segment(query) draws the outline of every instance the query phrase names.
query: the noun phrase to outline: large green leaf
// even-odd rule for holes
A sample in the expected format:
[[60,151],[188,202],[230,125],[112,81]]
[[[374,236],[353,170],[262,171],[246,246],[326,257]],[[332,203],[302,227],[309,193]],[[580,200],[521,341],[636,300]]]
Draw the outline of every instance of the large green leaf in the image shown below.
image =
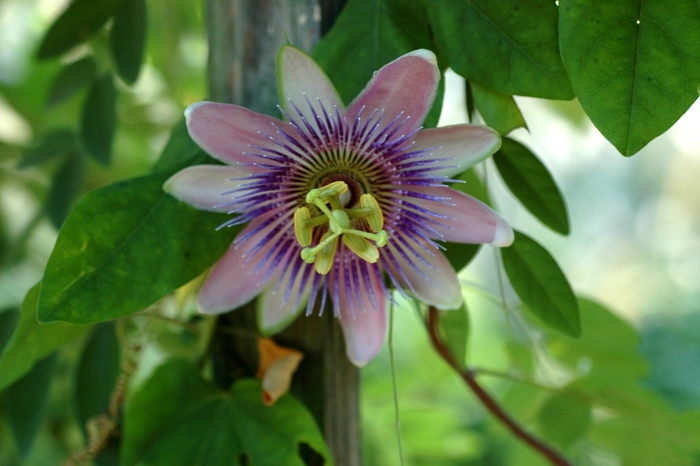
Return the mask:
[[37,53],[38,58],[43,59],[59,55],[76,45],[87,40],[93,33],[106,23],[110,17],[125,0],[77,0],[72,2],[53,24],[44,37]]
[[116,103],[117,93],[112,75],[106,75],[95,80],[83,105],[81,120],[81,137],[89,154],[103,165],[109,165],[111,160],[112,146],[116,124]]
[[126,0],[116,12],[110,33],[110,46],[116,65],[118,73],[127,83],[132,84],[137,80],[143,59],[146,39],[147,14],[145,0]]
[[574,95],[560,57],[557,38],[557,7],[552,0],[502,0],[497,2],[490,0],[434,0],[425,2],[430,14],[430,22],[441,50],[445,52],[448,66],[470,81],[513,95],[524,95],[554,99],[572,99]]
[[223,254],[237,232],[236,228],[215,231],[227,219],[225,215],[200,212],[164,193],[161,187],[176,169],[115,183],[88,193],[72,210],[60,233],[45,270],[38,314],[41,322],[62,321],[77,323],[89,323],[109,320],[142,310],[170,292],[195,278]]
[[505,94],[495,90],[475,83],[470,83],[472,99],[476,107],[487,125],[493,128],[502,135],[508,134],[515,129],[522,127],[527,128],[526,123],[512,95]]
[[502,145],[498,152],[494,154],[493,159],[501,176],[510,190],[531,213],[543,223],[555,231],[565,235],[569,233],[569,224],[566,206],[563,198],[554,180],[544,164],[526,147],[518,142],[504,136],[502,140]]
[[37,303],[40,288],[40,284],[36,284],[27,294],[22,304],[20,320],[0,359],[0,391],[27,373],[35,363],[41,360],[59,348],[83,335],[90,327],[62,323],[44,324],[39,324],[36,317]]
[[[314,50],[313,57],[325,71],[337,88],[344,102],[349,103],[363,90],[373,73],[384,65],[404,54],[420,48],[434,49],[430,33],[426,10],[420,1],[412,0],[349,0],[336,20],[332,28]],[[427,118],[424,127],[436,126],[442,102],[443,86],[441,82],[433,108]]]
[[121,350],[115,331],[115,322],[107,322],[96,326],[93,331],[83,349],[78,366],[76,375],[74,396],[77,418],[80,424],[84,429],[88,418],[98,415],[107,410],[120,368]]
[[552,256],[540,245],[535,241],[519,231],[515,231],[515,241],[510,247],[501,249],[504,268],[512,286],[526,307],[545,324],[561,332],[576,337],[580,336],[581,329],[578,304],[571,288],[565,276]]
[[[183,117],[173,129],[169,139],[159,158],[154,165],[153,171],[158,171],[170,169],[174,166],[190,163],[203,154],[202,149],[190,138],[186,125],[186,121]],[[206,163],[216,163],[216,160],[210,158]]]
[[7,388],[6,395],[8,420],[19,451],[22,457],[26,457],[29,453],[37,433],[45,417],[50,384],[54,370],[56,358],[56,352],[52,355],[35,364],[33,368],[20,379]]
[[47,106],[54,105],[68,98],[82,87],[93,81],[96,75],[97,67],[92,57],[88,56],[67,65],[59,72],[52,83],[47,100]]
[[573,87],[584,109],[601,133],[625,156],[633,155],[653,139],[670,128],[697,98],[700,78],[700,5],[694,0],[680,0],[672,2],[632,0],[601,2],[593,0],[560,0],[560,45],[563,59]]
[[[137,464],[147,465],[188,466],[195,464],[217,465],[300,466],[304,464],[298,454],[299,443],[307,444],[324,457],[327,465],[331,462],[329,453],[321,435],[310,413],[291,394],[284,395],[271,408],[262,404],[262,387],[257,380],[245,379],[236,382],[229,393],[222,392],[201,378],[191,363],[180,360],[173,360],[158,368],[151,378],[130,398],[126,405],[121,466]],[[241,462],[244,455],[248,461]]]
[[10,339],[20,318],[20,313],[18,309],[11,308],[0,311],[0,355],[1,355]]

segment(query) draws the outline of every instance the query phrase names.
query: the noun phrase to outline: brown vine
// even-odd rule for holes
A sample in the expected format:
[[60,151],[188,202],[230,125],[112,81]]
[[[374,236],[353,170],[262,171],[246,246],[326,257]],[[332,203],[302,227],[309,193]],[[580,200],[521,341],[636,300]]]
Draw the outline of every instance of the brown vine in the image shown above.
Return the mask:
[[440,336],[438,326],[438,309],[430,307],[428,313],[428,329],[431,341],[437,352],[462,378],[468,386],[489,412],[505,425],[514,435],[544,457],[554,466],[575,466],[551,447],[525,430],[513,419],[506,412],[499,404],[477,381],[474,375],[474,371],[470,369],[464,369],[459,366],[448,348],[443,342]]

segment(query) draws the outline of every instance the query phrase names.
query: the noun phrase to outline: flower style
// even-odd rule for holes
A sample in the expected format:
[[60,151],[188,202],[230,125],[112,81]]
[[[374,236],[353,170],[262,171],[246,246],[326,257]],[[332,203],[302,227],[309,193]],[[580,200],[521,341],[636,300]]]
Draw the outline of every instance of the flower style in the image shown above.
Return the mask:
[[278,87],[284,121],[234,105],[204,102],[191,105],[185,112],[190,137],[207,152],[228,165],[203,165],[190,167],[174,175],[163,188],[173,196],[199,209],[239,214],[223,225],[248,223],[210,273],[199,293],[198,306],[203,313],[217,314],[236,308],[259,295],[259,324],[265,334],[283,328],[305,304],[307,314],[324,309],[328,296],[343,329],[349,360],[361,367],[380,351],[386,332],[386,308],[390,295],[383,274],[394,287],[440,309],[458,309],[463,299],[455,273],[436,240],[504,246],[511,244],[514,234],[508,224],[486,205],[443,184],[452,177],[494,153],[500,146],[500,136],[487,126],[461,125],[430,129],[420,127],[434,99],[440,75],[434,54],[424,49],[411,52],[382,67],[359,96],[346,108],[329,79],[308,55],[289,45],[282,47],[277,56]]

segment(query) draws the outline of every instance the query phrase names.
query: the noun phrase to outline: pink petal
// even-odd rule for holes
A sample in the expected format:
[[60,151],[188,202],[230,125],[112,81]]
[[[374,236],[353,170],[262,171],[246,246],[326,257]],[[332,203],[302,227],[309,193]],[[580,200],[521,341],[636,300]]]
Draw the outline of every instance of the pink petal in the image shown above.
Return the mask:
[[292,103],[300,110],[308,122],[315,126],[315,119],[308,105],[307,100],[313,105],[317,113],[322,114],[319,105],[319,100],[327,111],[335,113],[334,107],[338,108],[342,114],[344,106],[335,88],[324,72],[315,61],[305,53],[297,48],[286,44],[278,52],[276,64],[277,68],[278,90],[281,106],[285,112],[293,118],[298,119],[298,114]]
[[494,130],[486,126],[478,125],[454,125],[444,127],[421,130],[414,138],[415,143],[411,150],[435,149],[431,156],[436,159],[452,159],[439,162],[439,166],[445,166],[445,168],[431,172],[431,175],[442,175],[450,177],[461,173],[495,153],[500,148],[501,142],[500,135]]
[[[236,105],[207,102],[199,102],[189,106],[185,111],[185,115],[190,136],[201,148],[212,156],[230,165],[236,165],[237,163],[252,164],[260,163],[260,158],[245,154],[249,152],[260,152],[251,146],[259,146],[277,148],[262,132],[271,135],[276,135],[276,129],[271,125],[276,124],[281,127],[286,124],[280,120],[260,114]],[[259,172],[265,170],[254,166],[250,165],[245,168],[251,172]]]
[[[346,289],[347,281],[351,279],[344,276],[344,272],[340,271],[341,280],[338,305],[341,311],[340,323],[344,334],[348,359],[357,367],[361,367],[374,358],[382,348],[385,338],[387,322],[386,313],[386,306],[387,298],[384,288],[376,275],[372,273],[360,278],[360,290],[355,290],[351,293]],[[350,299],[355,299],[354,304],[350,303]],[[372,287],[372,292],[367,288]],[[354,314],[350,309],[355,309]]]
[[[239,307],[253,299],[270,283],[274,283],[281,272],[279,267],[267,280],[263,280],[267,269],[263,267],[261,271],[255,271],[256,266],[274,244],[274,240],[270,241],[251,256],[251,249],[266,236],[273,224],[253,235],[245,241],[239,244],[233,243],[225,254],[213,267],[199,293],[198,300],[198,307],[201,312],[207,314],[220,314]],[[238,238],[255,228],[268,217],[260,217],[248,225],[238,236]]]
[[435,55],[428,50],[420,49],[404,55],[382,67],[373,77],[365,89],[350,105],[347,112],[348,121],[352,121],[358,114],[363,106],[366,107],[362,115],[365,119],[375,109],[384,110],[383,122],[388,123],[402,112],[404,118],[410,115],[410,120],[404,128],[405,131],[413,130],[421,125],[432,105],[436,92],[440,76]]
[[[297,275],[293,276],[289,267],[281,281],[275,279],[263,293],[258,302],[258,323],[260,331],[265,335],[270,335],[279,332],[292,322],[298,314],[299,309],[306,304],[310,291],[312,280],[308,279],[305,285],[301,290],[302,278],[307,267],[313,267],[313,265],[305,264]],[[291,280],[295,280],[289,297],[285,294]],[[299,250],[295,248],[288,253],[292,254],[298,254]]]
[[438,231],[443,236],[434,238],[452,242],[479,244],[489,244],[499,247],[509,246],[513,241],[514,236],[512,228],[502,217],[488,206],[477,199],[448,187],[421,187],[415,186],[411,190],[430,196],[447,197],[451,199],[440,202],[423,199],[410,198],[410,202],[441,216],[446,218],[434,218],[440,225],[430,223],[431,227]]
[[[400,271],[390,264],[389,268],[394,276],[404,283],[406,289],[411,291],[421,301],[442,310],[458,309],[462,303],[462,297],[461,288],[453,268],[445,256],[433,246],[421,239],[417,242],[407,238],[406,239],[413,249],[420,254],[429,266],[418,258],[398,241],[390,238],[387,246],[396,258]],[[409,264],[400,252],[395,251],[398,246],[404,249],[406,255],[410,258],[413,265]]]
[[185,202],[198,209],[215,212],[227,212],[232,209],[226,205],[232,200],[235,194],[222,195],[227,192],[235,189],[248,181],[232,180],[230,179],[248,176],[249,172],[243,166],[198,165],[186,168],[177,173],[167,180],[163,187],[164,191],[181,201]]

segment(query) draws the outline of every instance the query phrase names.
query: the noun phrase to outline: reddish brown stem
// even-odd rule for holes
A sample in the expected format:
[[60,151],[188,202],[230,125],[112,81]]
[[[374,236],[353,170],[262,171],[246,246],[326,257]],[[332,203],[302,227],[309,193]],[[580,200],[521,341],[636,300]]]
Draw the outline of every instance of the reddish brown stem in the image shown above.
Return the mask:
[[475,378],[472,370],[460,368],[449,350],[442,341],[438,328],[438,310],[430,306],[428,317],[428,329],[432,343],[440,356],[457,372],[490,413],[506,425],[513,434],[547,459],[553,466],[574,466],[569,461],[543,442],[526,431],[504,411],[502,407],[481,387]]

